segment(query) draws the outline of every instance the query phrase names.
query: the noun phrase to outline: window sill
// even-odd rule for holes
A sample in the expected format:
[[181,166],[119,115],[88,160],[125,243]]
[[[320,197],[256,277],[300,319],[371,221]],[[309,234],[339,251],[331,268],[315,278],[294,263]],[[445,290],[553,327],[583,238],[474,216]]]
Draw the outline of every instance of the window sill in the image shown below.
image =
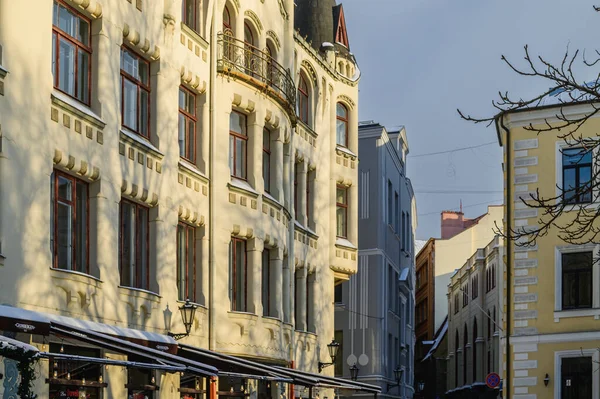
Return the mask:
[[155,146],[151,144],[149,140],[123,127],[120,130],[120,139],[134,146],[143,151],[147,152],[161,160],[164,158],[164,154],[158,150]]
[[1,64],[0,66],[0,78],[6,78],[4,77],[8,74],[8,70],[6,70]]
[[263,195],[263,199],[264,201],[269,203],[279,209],[283,208],[283,205],[277,200],[268,193],[265,192]]
[[157,293],[144,289],[119,285],[118,287],[121,294],[132,297],[137,297],[146,300],[154,302],[160,302],[161,296]]
[[227,185],[230,190],[239,192],[243,194],[249,195],[255,198],[258,198],[259,194],[256,190],[255,191],[248,182],[235,177],[231,176],[231,181]]
[[197,32],[188,26],[182,21],[181,24],[181,31],[189,36],[199,45],[205,50],[207,50],[209,46],[209,43]]
[[53,90],[51,94],[51,100],[52,104],[62,109],[63,110],[74,114],[98,128],[103,130],[106,125],[104,121],[87,106],[78,102],[67,95],[57,90]]
[[350,242],[350,241],[345,238],[337,237],[336,240],[335,245],[336,247],[340,247],[348,249],[356,250],[358,248]]
[[230,310],[229,312],[228,310],[228,314],[230,318],[246,320],[250,321],[258,319],[258,315],[249,312],[237,311]]
[[600,319],[600,308],[588,308],[586,309],[562,310],[554,310],[554,321],[559,322],[561,318],[587,317],[592,316],[597,320]]
[[336,152],[338,155],[342,155],[351,159],[352,160],[356,160],[357,156],[357,155],[347,148],[338,144],[336,144]]
[[298,126],[304,130],[315,139],[318,137],[317,133],[305,122],[299,119],[297,120]]
[[208,178],[197,168],[197,166],[190,162],[184,159],[180,159],[178,163],[178,164],[181,169],[185,169],[186,171],[207,182]]
[[76,271],[61,269],[50,267],[51,273],[53,274],[53,278],[66,279],[76,281],[82,283],[93,285],[97,287],[104,282],[96,277],[85,273]]

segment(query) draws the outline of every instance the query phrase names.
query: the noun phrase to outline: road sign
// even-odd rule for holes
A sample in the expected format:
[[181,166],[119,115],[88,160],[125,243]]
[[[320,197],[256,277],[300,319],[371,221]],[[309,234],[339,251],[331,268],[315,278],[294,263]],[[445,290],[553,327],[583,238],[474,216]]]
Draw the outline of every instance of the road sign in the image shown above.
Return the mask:
[[488,374],[485,380],[486,381],[486,385],[490,388],[496,388],[500,383],[500,376],[496,373],[493,372]]

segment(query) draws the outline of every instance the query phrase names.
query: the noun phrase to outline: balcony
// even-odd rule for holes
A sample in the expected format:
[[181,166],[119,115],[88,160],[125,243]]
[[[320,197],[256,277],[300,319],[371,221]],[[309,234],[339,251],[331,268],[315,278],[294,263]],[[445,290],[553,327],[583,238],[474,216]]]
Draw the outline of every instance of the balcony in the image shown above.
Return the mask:
[[220,33],[218,37],[218,44],[217,67],[218,72],[246,82],[262,90],[282,105],[289,115],[294,125],[296,120],[295,108],[296,92],[294,83],[289,72],[267,53],[240,40],[234,38],[230,35]]

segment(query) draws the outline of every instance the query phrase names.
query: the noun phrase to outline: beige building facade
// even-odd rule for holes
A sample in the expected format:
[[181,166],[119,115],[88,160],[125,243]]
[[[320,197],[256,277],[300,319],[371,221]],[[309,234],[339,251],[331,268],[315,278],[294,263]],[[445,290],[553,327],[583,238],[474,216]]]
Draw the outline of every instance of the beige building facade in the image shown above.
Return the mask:
[[[350,50],[342,7],[332,1],[331,42],[317,43],[295,31],[299,13],[306,17],[311,1],[271,0],[169,0],[154,2],[139,0],[40,0],[17,2],[0,0],[0,297],[0,303],[16,309],[98,323],[167,341],[166,332],[185,330],[178,309],[188,298],[197,308],[189,336],[181,340],[184,344],[267,364],[318,373],[320,362],[331,362],[327,346],[334,336],[334,286],[356,272],[357,240],[358,66]],[[45,350],[65,341],[24,331],[16,331],[16,338]],[[104,394],[117,397],[127,394],[120,375],[107,366]],[[42,399],[48,396],[48,366],[41,366],[35,389]],[[159,372],[151,378],[178,387],[178,374]],[[316,391],[281,389],[279,395],[308,396]],[[263,396],[256,381],[243,380],[242,387]],[[162,389],[156,396],[173,397],[178,391]],[[333,367],[322,371],[332,376]]]

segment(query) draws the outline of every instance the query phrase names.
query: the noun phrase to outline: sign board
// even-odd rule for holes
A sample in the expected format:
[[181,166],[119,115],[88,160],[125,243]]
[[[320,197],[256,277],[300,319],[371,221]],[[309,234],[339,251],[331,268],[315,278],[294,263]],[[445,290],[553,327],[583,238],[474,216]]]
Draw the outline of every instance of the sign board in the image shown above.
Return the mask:
[[501,380],[499,375],[493,372],[488,374],[485,380],[486,384],[489,388],[495,388],[499,385]]

